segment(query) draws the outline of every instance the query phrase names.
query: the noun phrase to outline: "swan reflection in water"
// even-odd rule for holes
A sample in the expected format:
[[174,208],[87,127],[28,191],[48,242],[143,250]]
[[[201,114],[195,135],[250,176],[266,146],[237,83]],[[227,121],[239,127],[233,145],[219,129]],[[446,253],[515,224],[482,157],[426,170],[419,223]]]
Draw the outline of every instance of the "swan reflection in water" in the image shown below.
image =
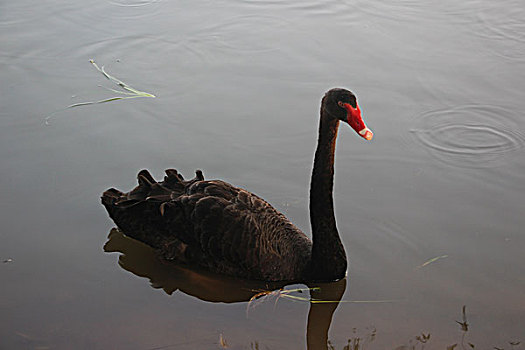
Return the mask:
[[[265,282],[240,280],[210,273],[210,272],[193,270],[160,260],[153,249],[140,242],[126,236],[120,231],[114,228],[109,233],[108,240],[104,246],[104,252],[120,252],[118,263],[122,268],[138,276],[150,279],[152,287],[162,289],[169,295],[178,290],[186,294],[208,302],[219,302],[228,303],[247,302],[253,299],[257,294],[261,294],[261,290],[268,291],[277,290],[284,287],[285,283],[269,283]],[[308,284],[311,300],[324,300],[335,301],[328,303],[310,303],[310,309],[308,314],[307,331],[306,337],[308,350],[328,349],[328,333],[333,315],[346,289],[346,278],[336,282],[328,283]]]

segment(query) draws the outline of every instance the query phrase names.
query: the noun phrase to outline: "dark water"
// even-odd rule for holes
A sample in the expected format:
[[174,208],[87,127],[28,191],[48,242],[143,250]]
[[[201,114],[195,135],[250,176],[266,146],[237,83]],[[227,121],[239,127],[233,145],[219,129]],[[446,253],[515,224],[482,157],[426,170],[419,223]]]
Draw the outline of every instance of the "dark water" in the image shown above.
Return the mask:
[[[443,349],[463,341],[464,347],[522,349],[525,342],[525,114],[525,5],[521,0],[415,1],[186,1],[96,0],[91,2],[0,0],[0,260],[0,349],[210,349],[227,347],[233,349],[305,349],[309,338],[310,349],[319,349],[325,335],[336,350],[360,340],[359,349]],[[175,167],[188,176],[200,167],[207,178],[221,178],[261,195],[308,233],[308,185],[316,139],[320,96],[328,89],[337,86],[351,88],[357,95],[368,126],[376,133],[373,142],[365,142],[348,128],[340,130],[336,160],[335,198],[338,226],[351,263],[346,281],[312,292],[313,298],[343,299],[335,311],[334,304],[309,304],[309,292],[273,294],[248,304],[250,289],[261,290],[265,287],[239,283],[160,265],[145,248],[116,233],[107,242],[112,225],[98,199],[107,187],[132,188],[137,171],[147,167],[158,177],[164,168]],[[78,103],[99,101],[121,95],[98,86],[121,90],[89,64],[91,59],[131,87],[157,95],[67,108]],[[467,331],[462,331],[462,308],[466,304]]]

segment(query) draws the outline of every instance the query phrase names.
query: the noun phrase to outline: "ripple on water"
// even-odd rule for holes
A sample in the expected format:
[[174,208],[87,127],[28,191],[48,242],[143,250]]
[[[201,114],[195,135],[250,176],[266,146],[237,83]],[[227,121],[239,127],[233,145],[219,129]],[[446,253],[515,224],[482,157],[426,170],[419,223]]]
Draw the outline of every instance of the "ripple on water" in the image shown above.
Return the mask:
[[374,16],[381,17],[386,19],[403,20],[413,20],[419,18],[419,16],[423,11],[425,7],[424,3],[420,1],[414,0],[386,1],[386,2],[375,1],[357,0],[356,9],[361,12]]
[[458,166],[469,167],[490,167],[497,166],[504,157],[524,147],[525,137],[516,124],[517,116],[511,111],[500,107],[489,105],[466,105],[456,107],[429,111],[418,116],[416,121],[417,127],[411,131],[417,141],[427,148],[433,155],[444,162]]
[[262,8],[267,10],[272,8],[277,9],[277,8],[289,11],[298,11],[303,15],[317,15],[343,13],[344,15],[352,12],[347,10],[351,7],[342,1],[336,0],[321,0],[323,1],[315,0],[295,1],[283,0],[241,0],[246,6]]
[[111,4],[119,6],[128,7],[140,7],[145,6],[152,5],[161,1],[162,0],[113,0],[108,2],[112,3]]
[[499,55],[516,60],[525,60],[525,7],[522,0],[508,0],[493,3],[481,11],[477,12],[478,19],[481,27],[476,33],[485,38],[492,40],[492,44],[489,48]]
[[39,23],[44,19],[50,17],[54,13],[54,9],[50,8],[48,4],[37,2],[9,1],[1,3],[0,8],[0,27],[7,28],[20,25]]
[[[81,23],[87,23],[96,24],[108,21],[124,21],[145,19],[157,16],[163,11],[163,4],[161,0],[109,0],[103,1],[93,2],[90,6],[86,6],[81,3],[70,3],[64,6],[56,13],[57,17],[63,20],[74,24]],[[93,29],[106,28],[105,24],[93,25]]]
[[469,15],[475,6],[472,0],[456,1],[427,2],[423,1],[413,0],[381,1],[356,0],[346,0],[355,10],[372,16],[391,20],[407,22],[435,20],[441,20],[446,19],[447,22],[460,22],[464,21],[464,17]]
[[[368,250],[375,251],[374,256],[380,259],[391,259],[394,255],[397,264],[405,265],[406,262],[412,260],[420,255],[424,245],[420,235],[410,231],[387,216],[379,217],[371,217],[364,213],[360,215],[352,215],[352,227],[361,227],[358,238],[362,245]],[[344,227],[340,232],[345,232]],[[388,247],[386,251],[384,247]],[[375,243],[380,242],[380,244]]]
[[408,231],[403,227],[394,221],[388,218],[384,218],[380,219],[377,218],[373,220],[369,220],[366,224],[371,226],[371,231],[375,232],[379,235],[381,235],[383,240],[389,240],[395,242],[399,245],[404,247],[404,250],[410,250],[414,253],[421,251],[420,243],[416,239],[413,233]]
[[[153,62],[145,64],[146,68],[154,64],[155,69],[165,70],[165,74],[172,74],[176,74],[178,82],[182,85],[182,83],[191,85],[200,83],[199,77],[201,76],[202,66],[208,64],[212,59],[211,53],[206,50],[205,43],[191,38],[171,37],[167,35],[127,35],[119,37],[97,40],[90,43],[84,43],[77,48],[78,56],[85,57],[92,57],[94,52],[99,54],[94,59],[99,59],[102,64],[107,64],[101,60],[109,56],[114,56],[118,58],[133,57],[136,61],[148,62],[152,61],[151,52],[155,52],[156,56]],[[164,74],[164,80],[169,79]],[[174,69],[174,60],[176,60],[176,64]]]
[[208,41],[211,39],[213,44],[217,47],[228,50],[233,50],[237,52],[251,52],[255,53],[259,52],[270,51],[276,49],[275,44],[279,37],[279,33],[291,24],[283,18],[266,15],[242,15],[233,17],[209,27],[205,28],[198,37],[198,39]]

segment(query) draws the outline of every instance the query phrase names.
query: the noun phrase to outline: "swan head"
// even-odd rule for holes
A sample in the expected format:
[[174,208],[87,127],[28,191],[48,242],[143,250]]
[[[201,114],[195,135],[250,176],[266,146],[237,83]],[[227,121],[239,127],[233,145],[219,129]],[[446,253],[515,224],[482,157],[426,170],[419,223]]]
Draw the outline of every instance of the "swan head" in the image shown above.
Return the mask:
[[360,108],[357,102],[357,98],[351,91],[340,88],[335,88],[328,91],[325,95],[322,102],[322,108],[331,116],[350,125],[359,135],[367,140],[371,140],[373,137],[373,133],[366,125],[363,120]]

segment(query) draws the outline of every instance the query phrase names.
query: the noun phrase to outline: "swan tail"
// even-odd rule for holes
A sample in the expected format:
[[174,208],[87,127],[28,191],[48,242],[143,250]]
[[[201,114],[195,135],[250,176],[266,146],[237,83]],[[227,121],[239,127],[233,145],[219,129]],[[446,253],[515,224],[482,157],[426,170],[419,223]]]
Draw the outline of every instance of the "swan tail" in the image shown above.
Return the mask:
[[[174,201],[186,192],[187,188],[196,182],[204,180],[201,170],[197,170],[195,178],[187,181],[174,169],[168,169],[162,182],[157,182],[147,170],[142,170],[137,174],[138,186],[126,194],[114,188],[107,189],[102,195],[101,200],[109,215],[120,229],[127,235],[145,243],[155,248],[162,246],[169,231],[165,215],[166,210],[177,211]],[[171,221],[171,225],[178,224]],[[179,215],[172,215],[178,218]]]
[[126,194],[114,188],[109,189],[102,194],[102,201],[103,205],[118,206],[121,208],[127,208],[144,201],[149,201],[166,202],[177,198],[185,192],[186,188],[195,182],[205,180],[201,170],[197,170],[195,178],[188,181],[184,180],[183,176],[174,169],[169,169],[165,170],[166,174],[162,182],[157,182],[147,170],[142,170],[137,174],[138,186]]

